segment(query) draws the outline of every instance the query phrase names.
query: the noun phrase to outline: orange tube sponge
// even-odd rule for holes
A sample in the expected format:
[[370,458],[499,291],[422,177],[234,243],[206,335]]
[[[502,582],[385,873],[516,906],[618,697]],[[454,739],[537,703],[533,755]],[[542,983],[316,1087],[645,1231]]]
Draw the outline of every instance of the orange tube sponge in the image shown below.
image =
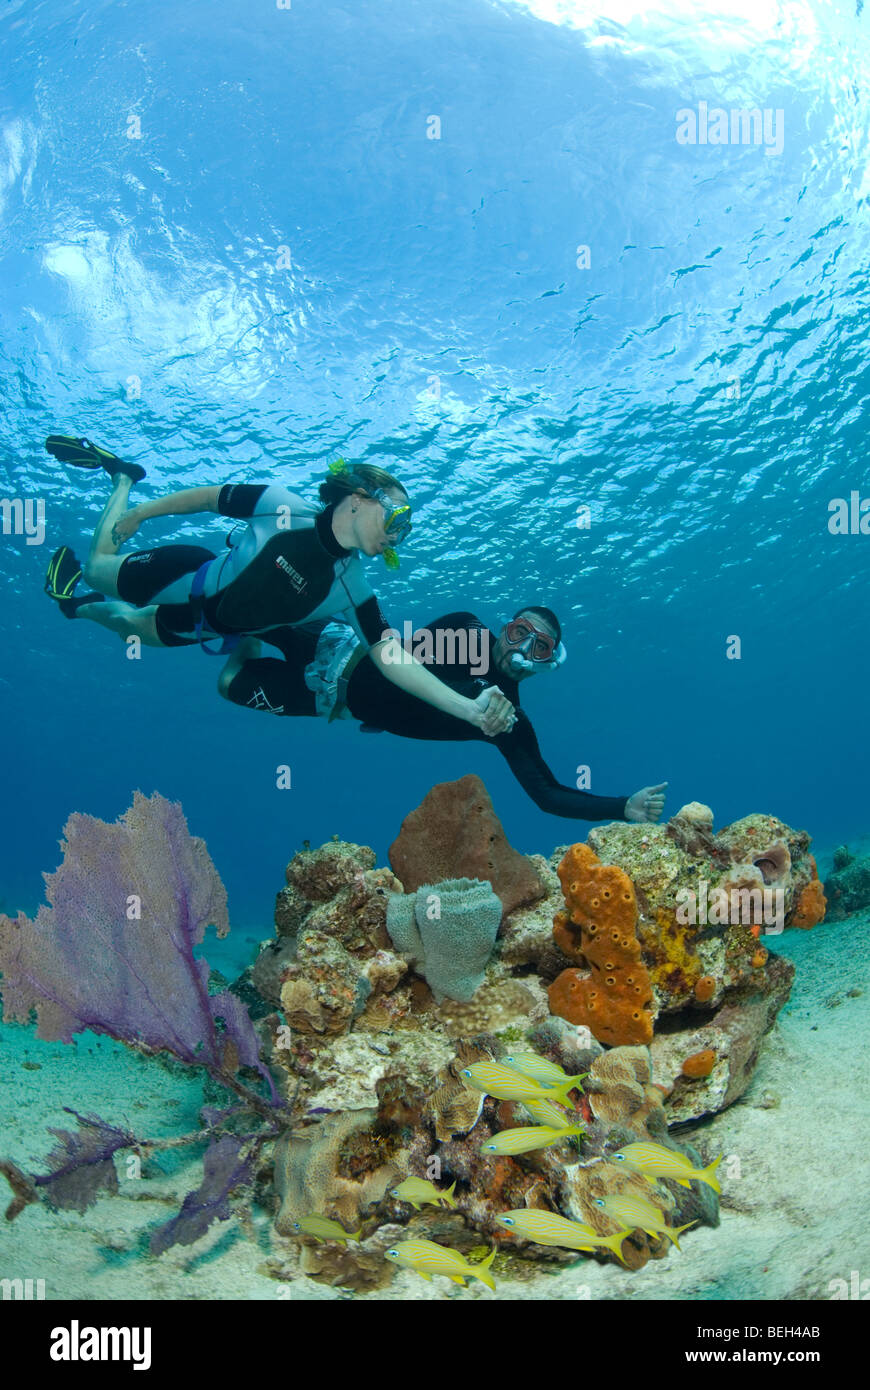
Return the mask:
[[824,918],[827,904],[821,881],[813,878],[803,889],[793,911],[791,921],[787,925],[804,929],[808,929],[814,926]]
[[695,1079],[709,1076],[716,1061],[716,1052],[711,1049],[705,1049],[686,1058],[682,1065],[682,1073],[685,1077]]
[[636,935],[637,905],[633,884],[627,874],[616,865],[602,865],[596,854],[585,843],[571,846],[557,868],[568,912],[559,912],[554,919],[554,941],[566,954],[585,963],[591,973],[587,976],[577,969],[566,969],[548,989],[551,1012],[573,1023],[588,1026],[596,1040],[611,1046],[649,1043],[653,1035],[650,977],[640,960],[641,947]]
[[695,983],[693,991],[696,999],[700,1002],[706,1002],[711,999],[716,989],[716,982],[713,976],[706,975],[699,978]]

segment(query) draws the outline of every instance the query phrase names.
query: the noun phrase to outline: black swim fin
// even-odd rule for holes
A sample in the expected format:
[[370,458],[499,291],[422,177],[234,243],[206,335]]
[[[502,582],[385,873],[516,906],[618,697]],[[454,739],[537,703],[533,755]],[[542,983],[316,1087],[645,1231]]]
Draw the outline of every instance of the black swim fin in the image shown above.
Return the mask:
[[123,460],[109,451],[101,448],[88,439],[69,436],[51,435],[45,441],[46,450],[61,461],[75,466],[92,470],[102,467],[110,476],[117,473],[127,474],[134,482],[141,481],[147,474],[141,466]]
[[82,576],[82,569],[72,550],[64,544],[52,556],[47,569],[44,588],[46,593],[52,598],[59,601],[71,598],[78,582]]
[[49,563],[44,587],[47,594],[56,601],[63,615],[68,618],[76,618],[79,608],[86,604],[105,601],[105,595],[93,592],[78,597],[73,593],[82,575],[82,569],[72,550],[66,546],[61,546],[54,554]]

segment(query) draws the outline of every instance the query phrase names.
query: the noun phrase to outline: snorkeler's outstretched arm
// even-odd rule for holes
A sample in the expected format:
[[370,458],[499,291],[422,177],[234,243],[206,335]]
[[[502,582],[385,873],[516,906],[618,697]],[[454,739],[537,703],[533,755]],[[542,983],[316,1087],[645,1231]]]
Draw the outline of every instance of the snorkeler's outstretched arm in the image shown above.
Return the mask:
[[113,538],[119,543],[127,539],[136,532],[143,521],[163,516],[194,514],[201,512],[218,512],[218,499],[222,490],[220,486],[185,489],[154,500],[144,502],[130,509],[120,517],[113,530]]
[[566,818],[599,821],[634,819],[626,814],[629,798],[600,796],[560,784],[542,757],[533,726],[524,712],[519,710],[515,728],[498,738],[497,745],[518,781],[535,804],[546,813]]

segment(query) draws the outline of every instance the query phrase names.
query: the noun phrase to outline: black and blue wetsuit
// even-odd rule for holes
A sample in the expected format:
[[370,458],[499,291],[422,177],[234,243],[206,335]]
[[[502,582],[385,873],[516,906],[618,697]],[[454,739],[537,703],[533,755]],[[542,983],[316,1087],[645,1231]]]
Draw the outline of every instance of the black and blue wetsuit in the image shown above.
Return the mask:
[[[345,699],[350,714],[368,728],[381,730],[406,738],[441,741],[482,741],[496,746],[524,790],[540,809],[555,816],[593,821],[623,820],[627,797],[603,797],[560,784],[543,759],[532,723],[519,706],[519,683],[502,673],[490,658],[497,636],[471,612],[454,612],[415,630],[415,641],[428,631],[435,660],[427,661],[421,653],[417,657],[440,681],[472,700],[486,687],[496,683],[515,707],[518,719],[511,730],[491,738],[472,724],[434,708],[390,682],[371,658],[360,659],[349,677]],[[304,678],[305,667],[313,660],[322,624],[308,625],[269,633],[264,639],[284,652],[284,658],[264,657],[246,661],[229,686],[228,698],[241,705],[287,716],[315,716],[315,697]],[[456,660],[457,646],[449,635],[462,631],[477,633],[473,648],[482,660]],[[449,660],[439,662],[438,653],[449,653]],[[472,642],[465,642],[466,654],[472,650]]]
[[118,597],[139,607],[157,604],[156,627],[164,646],[196,643],[197,604],[191,599],[191,582],[203,563],[211,560],[205,579],[201,613],[209,630],[224,637],[245,634],[268,636],[272,631],[303,622],[323,620],[338,614],[353,627],[361,641],[369,647],[380,641],[388,624],[367,581],[358,554],[339,545],[332,531],[333,506],[321,509],[279,485],[229,484],[219,490],[218,513],[247,524],[220,556],[198,546],[170,545],[128,554],[118,572]]

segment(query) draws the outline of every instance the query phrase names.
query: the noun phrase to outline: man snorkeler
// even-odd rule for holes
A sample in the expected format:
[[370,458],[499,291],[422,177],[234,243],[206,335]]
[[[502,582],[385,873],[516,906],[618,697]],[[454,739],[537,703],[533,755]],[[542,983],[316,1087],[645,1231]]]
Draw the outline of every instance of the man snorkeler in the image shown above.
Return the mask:
[[430,741],[486,740],[498,747],[524,791],[541,810],[560,817],[596,821],[619,820],[655,822],[663,811],[667,783],[645,787],[631,796],[603,797],[559,783],[543,759],[532,723],[519,705],[519,685],[529,677],[561,667],[566,655],[558,619],[548,607],[528,606],[519,610],[497,636],[473,613],[462,611],[448,614],[414,631],[414,653],[440,681],[472,700],[487,686],[495,685],[515,708],[516,716],[510,728],[494,738],[398,688],[382,674],[348,624],[329,622],[271,631],[267,640],[281,651],[284,657],[261,656],[261,642],[246,638],[223,668],[217,688],[223,697],[242,706],[285,716],[319,716],[359,720],[363,732],[385,731],[401,737]]

